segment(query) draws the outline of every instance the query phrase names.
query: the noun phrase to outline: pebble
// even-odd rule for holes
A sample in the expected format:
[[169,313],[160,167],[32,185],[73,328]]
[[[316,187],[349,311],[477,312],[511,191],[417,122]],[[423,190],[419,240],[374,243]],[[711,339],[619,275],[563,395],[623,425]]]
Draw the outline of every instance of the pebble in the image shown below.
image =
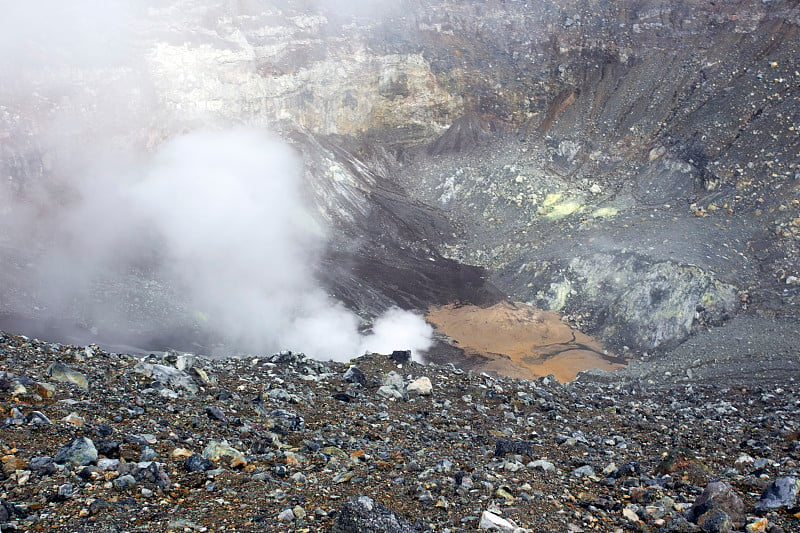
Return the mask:
[[283,522],[291,522],[295,520],[295,515],[292,509],[284,509],[277,517],[278,521]]
[[777,479],[768,485],[763,492],[759,500],[755,505],[756,511],[761,512],[782,508],[791,508],[795,507],[797,503],[798,491],[800,487],[800,482],[797,477],[791,476],[785,476]]
[[504,532],[517,532],[519,529],[515,523],[487,510],[481,514],[479,525],[479,529],[494,530]]
[[687,512],[687,519],[705,528],[713,527],[713,531],[722,531],[727,527],[726,523],[731,522],[731,528],[735,524],[744,524],[744,504],[731,486],[723,482],[713,482],[708,484],[702,493]]
[[60,362],[53,362],[47,369],[47,374],[54,380],[59,382],[72,383],[85,390],[88,390],[89,386],[89,382],[85,375],[75,370]]
[[[222,459],[228,460],[231,467],[236,468],[242,467],[246,465],[247,461],[243,453],[239,451],[227,444],[215,441],[212,441],[207,445],[202,454],[202,457],[210,461],[216,462]],[[188,461],[193,458],[189,458]],[[198,463],[202,464],[206,463]]]
[[350,498],[338,511],[332,527],[329,533],[363,533],[372,532],[377,533],[381,532],[392,533],[414,533],[418,531],[409,522],[388,508],[367,496],[362,495],[357,497]]
[[363,386],[367,386],[367,382],[365,374],[356,366],[350,366],[344,374],[343,377],[344,381],[351,383],[355,383]]
[[424,376],[415,380],[408,385],[406,390],[410,394],[417,394],[423,396],[427,396],[432,394],[433,387],[430,378]]
[[85,437],[78,437],[60,449],[56,454],[53,461],[58,464],[63,464],[68,462],[76,466],[83,466],[91,464],[97,461],[98,457],[98,452],[92,440]]
[[578,478],[595,477],[595,471],[593,467],[589,465],[585,465],[577,468],[572,471],[572,476]]

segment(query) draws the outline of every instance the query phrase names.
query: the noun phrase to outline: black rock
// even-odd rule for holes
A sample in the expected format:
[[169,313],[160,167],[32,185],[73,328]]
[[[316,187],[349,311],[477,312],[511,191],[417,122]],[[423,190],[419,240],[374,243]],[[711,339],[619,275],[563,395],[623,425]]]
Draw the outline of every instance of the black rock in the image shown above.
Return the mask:
[[120,456],[120,448],[121,444],[119,441],[104,439],[96,442],[95,446],[98,452],[98,454],[110,459],[118,459]]
[[411,360],[411,350],[395,350],[389,357],[398,364],[408,364]]
[[105,510],[113,509],[113,505],[107,501],[103,499],[98,499],[94,501],[89,505],[89,511],[90,515],[95,515]]
[[495,457],[502,457],[510,453],[513,454],[525,455],[529,457],[533,457],[533,449],[529,442],[521,441],[516,441],[506,438],[500,438],[496,441],[495,450]]
[[631,462],[627,463],[615,470],[611,475],[611,477],[615,478],[635,476],[639,476],[641,473],[641,469],[640,465],[636,460]]
[[341,401],[346,403],[352,401],[353,397],[348,394],[344,393],[337,393],[332,396],[335,400]]
[[148,466],[138,471],[135,477],[139,481],[152,483],[156,484],[159,489],[168,489],[171,485],[171,481],[167,473],[159,463],[151,462]]
[[55,473],[56,469],[52,458],[47,456],[40,456],[32,458],[29,464],[28,468],[32,471],[40,474],[41,475],[51,475]]
[[273,423],[273,430],[277,433],[284,435],[286,435],[290,432],[302,430],[305,426],[305,422],[303,418],[295,413],[281,409],[277,409],[270,412],[270,417]]
[[205,411],[206,415],[211,419],[219,421],[225,424],[229,423],[227,417],[219,407],[215,406],[206,406]]
[[114,431],[113,427],[106,424],[99,424],[95,429],[96,435],[102,438],[108,437],[112,435]]
[[354,366],[350,366],[343,376],[344,381],[351,383],[356,383],[366,387],[367,382],[365,374],[358,368]]
[[13,514],[13,508],[4,500],[0,498],[0,524],[4,524],[7,523]]
[[196,453],[184,460],[184,467],[187,471],[192,472],[199,472],[208,470],[213,467],[213,462],[203,457],[202,455]]
[[740,526],[744,524],[744,505],[742,501],[732,488],[727,484],[723,482],[712,482],[707,485],[704,491],[697,499],[692,506],[687,512],[687,518],[692,522],[699,524],[702,517],[711,511],[721,511],[727,514],[734,525]]
[[330,533],[414,533],[418,531],[405,519],[396,515],[392,510],[366,496],[353,497],[342,506],[337,515]]

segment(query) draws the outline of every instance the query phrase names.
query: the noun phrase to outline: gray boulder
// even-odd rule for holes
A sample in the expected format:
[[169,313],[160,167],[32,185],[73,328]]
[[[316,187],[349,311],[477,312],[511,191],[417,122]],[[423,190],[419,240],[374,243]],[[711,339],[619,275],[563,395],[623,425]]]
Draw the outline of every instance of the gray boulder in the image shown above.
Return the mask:
[[362,496],[352,498],[342,506],[337,515],[330,533],[415,533],[415,528],[403,518],[398,516],[390,509],[379,503],[374,502],[370,497]]

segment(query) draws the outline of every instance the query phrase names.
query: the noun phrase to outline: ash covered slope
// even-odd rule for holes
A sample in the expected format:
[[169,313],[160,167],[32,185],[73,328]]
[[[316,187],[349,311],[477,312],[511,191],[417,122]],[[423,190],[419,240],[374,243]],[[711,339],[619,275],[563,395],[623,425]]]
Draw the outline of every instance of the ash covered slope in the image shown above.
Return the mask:
[[744,530],[782,532],[797,531],[798,430],[797,369],[768,385],[738,382],[734,389],[720,384],[673,382],[665,395],[662,382],[635,381],[624,386],[575,382],[564,386],[548,378],[532,381],[497,378],[444,366],[403,363],[379,354],[357,359],[353,366],[315,361],[290,353],[231,360],[214,360],[174,353],[137,358],[92,347],[57,345],[0,333],[0,400],[7,406],[0,421],[0,527],[4,531],[328,531],[352,533],[367,531],[472,531],[495,523],[504,531],[563,531],[687,532]]
[[462,242],[451,250],[452,257],[490,268],[495,282],[508,293],[544,308],[564,312],[584,329],[597,334],[620,350],[627,345],[638,352],[671,348],[708,324],[716,324],[745,309],[791,317],[797,315],[798,279],[798,152],[798,5],[794,2],[737,2],[721,4],[694,2],[538,3],[528,10],[519,3],[469,4],[432,11],[420,36],[449,47],[429,46],[432,69],[466,94],[464,114],[408,169],[401,182],[418,197],[443,208],[462,228]]

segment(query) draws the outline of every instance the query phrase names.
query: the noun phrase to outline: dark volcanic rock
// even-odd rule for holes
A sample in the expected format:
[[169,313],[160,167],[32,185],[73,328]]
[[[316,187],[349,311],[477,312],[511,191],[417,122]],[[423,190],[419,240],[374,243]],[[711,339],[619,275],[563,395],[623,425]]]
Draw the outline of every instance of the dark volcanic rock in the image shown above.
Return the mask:
[[731,530],[730,526],[725,526],[726,523],[741,527],[744,523],[744,505],[741,499],[729,484],[721,482],[713,482],[708,484],[703,492],[697,499],[687,513],[687,518],[701,526],[707,531],[722,532]]
[[413,533],[417,531],[410,523],[395,513],[390,509],[366,496],[358,496],[351,499],[343,505],[337,513],[331,533]]
[[501,438],[496,441],[494,453],[495,457],[503,457],[508,454],[515,454],[533,457],[533,449],[530,443],[522,441],[515,441],[505,438]]

